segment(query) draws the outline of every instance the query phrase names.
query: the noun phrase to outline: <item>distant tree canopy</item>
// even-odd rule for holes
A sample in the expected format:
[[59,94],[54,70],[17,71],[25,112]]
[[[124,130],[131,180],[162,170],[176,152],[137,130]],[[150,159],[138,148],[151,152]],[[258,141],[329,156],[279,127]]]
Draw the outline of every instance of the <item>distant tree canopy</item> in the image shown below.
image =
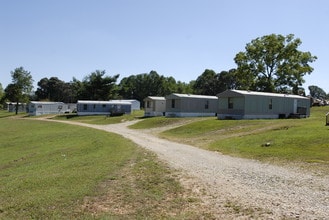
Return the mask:
[[119,96],[126,99],[136,99],[142,101],[145,97],[150,96],[165,96],[175,92],[178,93],[190,93],[192,90],[189,84],[183,83],[179,81],[178,82],[172,77],[165,77],[159,74],[155,71],[151,71],[149,74],[145,73],[136,75],[132,75],[128,77],[123,78],[118,86],[119,88]]
[[43,78],[37,83],[38,87],[35,93],[39,101],[40,100],[57,101],[64,102],[68,103],[76,101],[74,96],[73,95],[74,93],[72,88],[71,87],[70,83],[67,83],[61,80],[56,77],[55,77],[48,78]]
[[316,56],[312,56],[310,52],[303,52],[298,50],[298,48],[302,43],[299,38],[294,39],[294,35],[292,34],[286,36],[271,34],[253,40],[245,46],[246,52],[239,52],[234,59],[237,65],[237,75],[239,80],[240,88],[258,91],[275,92],[286,92],[290,90],[295,94],[298,94],[299,88],[304,82],[303,78],[306,74],[310,74],[314,69],[308,64],[314,62],[317,58]]
[[[35,100],[61,101],[66,103],[75,102],[78,100],[107,100],[119,98],[126,99],[136,99],[142,102],[143,99],[148,96],[164,96],[174,93],[184,93],[210,95],[215,95],[229,89],[242,89],[258,91],[289,93],[304,95],[305,91],[301,87],[304,82],[304,76],[311,73],[314,69],[309,65],[318,58],[309,52],[298,51],[298,48],[301,44],[301,40],[292,34],[286,36],[271,34],[253,40],[245,46],[245,52],[240,52],[233,58],[237,66],[237,69],[224,70],[218,73],[210,69],[205,69],[203,73],[194,80],[187,83],[175,80],[173,77],[167,77],[160,75],[155,71],[128,76],[123,78],[120,83],[116,83],[120,75],[107,76],[104,70],[97,70],[84,77],[81,82],[75,78],[70,82],[65,82],[55,77],[43,78],[37,83],[38,87],[33,98]],[[32,88],[32,78],[29,72],[20,67],[11,72],[14,81],[5,88],[4,93],[0,83],[0,99],[2,103],[6,100],[18,102],[26,100]],[[329,97],[322,89],[315,86],[309,86],[310,93],[314,97]]]
[[[12,79],[12,83],[7,86],[5,90],[5,93],[6,99],[16,102],[16,106],[17,106],[18,106],[19,102],[27,102],[33,87],[33,80],[31,74],[22,67],[20,67],[15,69],[15,70],[11,72]],[[16,107],[16,114],[18,113],[18,108]]]
[[119,77],[119,74],[112,76],[108,76],[104,75],[106,74],[105,70],[101,71],[99,70],[95,70],[97,71],[93,72],[84,78],[81,85],[82,86],[79,91],[78,97],[79,99],[90,100],[108,100],[116,98],[117,94],[116,88],[116,82]]
[[0,84],[0,99],[1,101],[4,95],[4,91],[1,83]]
[[329,94],[325,94],[327,93],[321,88],[317,86],[313,85],[309,86],[308,88],[310,92],[310,96],[317,99],[325,99],[329,98]]
[[217,95],[217,94],[229,89],[235,89],[239,88],[238,80],[236,74],[236,70],[232,69],[228,71],[223,71],[219,73],[215,73],[215,71],[213,70],[207,69],[198,77],[193,85],[194,92],[197,94],[208,95]]

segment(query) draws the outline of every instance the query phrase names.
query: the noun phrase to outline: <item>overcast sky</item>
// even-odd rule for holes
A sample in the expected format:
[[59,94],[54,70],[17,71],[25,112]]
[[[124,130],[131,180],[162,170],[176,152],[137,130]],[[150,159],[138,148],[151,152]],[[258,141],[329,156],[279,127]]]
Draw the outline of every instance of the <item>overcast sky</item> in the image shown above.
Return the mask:
[[81,80],[95,70],[105,70],[108,75],[120,74],[119,82],[124,77],[156,70],[159,75],[171,76],[180,81],[187,82],[194,80],[207,69],[212,69],[217,73],[237,67],[233,59],[238,52],[243,51],[247,43],[256,38],[273,33],[285,35],[293,34],[302,41],[300,51],[308,51],[319,58],[311,65],[314,69],[313,73],[305,78],[306,82],[303,86],[308,94],[308,85],[320,86],[329,94],[329,77],[327,76],[329,60],[329,0],[278,0],[274,1],[258,0],[106,0],[0,0],[0,82],[4,89],[11,81],[10,72],[21,66],[32,74],[35,84],[43,77],[57,77],[67,83],[74,78]]

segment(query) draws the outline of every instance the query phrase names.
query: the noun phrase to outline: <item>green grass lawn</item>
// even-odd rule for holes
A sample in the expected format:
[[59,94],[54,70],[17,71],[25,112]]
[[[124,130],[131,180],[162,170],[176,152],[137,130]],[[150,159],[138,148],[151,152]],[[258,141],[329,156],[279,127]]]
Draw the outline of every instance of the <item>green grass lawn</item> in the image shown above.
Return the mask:
[[79,116],[75,114],[65,114],[54,117],[54,119],[59,120],[69,120],[74,121],[91,124],[97,124],[101,125],[108,124],[120,123],[126,121],[134,120],[134,119],[143,117],[145,111],[141,110],[137,110],[139,111],[134,111],[130,114],[125,114],[121,116],[117,116],[109,117],[105,115],[99,115],[83,116]]
[[190,197],[191,193],[184,190],[176,179],[175,172],[157,160],[155,155],[138,147],[133,143],[117,135],[93,129],[59,123],[18,119],[3,117],[0,121],[0,219],[114,219],[155,219],[172,217],[177,219],[193,217],[198,218],[203,216],[196,210],[189,209],[192,200],[193,206],[198,207],[198,200]]
[[[325,115],[329,110],[329,106],[325,107],[315,107],[311,108],[311,116],[305,119],[251,120],[218,120],[214,118],[192,122],[176,128],[165,131],[160,134],[161,137],[175,141],[189,144],[206,149],[220,152],[230,155],[255,159],[265,161],[285,162],[289,161],[296,162],[317,162],[324,166],[328,167],[329,163],[329,126],[325,126]],[[131,128],[144,128],[158,126],[162,120],[175,120],[163,118],[159,119],[155,118],[150,118],[148,122],[142,121]],[[188,117],[179,120],[190,120]]]

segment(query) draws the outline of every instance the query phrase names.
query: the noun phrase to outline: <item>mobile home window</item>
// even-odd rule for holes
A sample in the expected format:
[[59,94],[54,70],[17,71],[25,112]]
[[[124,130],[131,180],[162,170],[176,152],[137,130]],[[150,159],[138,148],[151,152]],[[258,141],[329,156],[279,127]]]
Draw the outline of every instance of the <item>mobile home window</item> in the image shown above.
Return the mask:
[[83,106],[83,110],[87,110],[87,104],[84,104]]
[[209,101],[207,100],[205,104],[205,109],[209,109]]
[[269,109],[271,110],[273,106],[272,105],[272,99],[270,99],[269,102]]
[[103,104],[102,107],[105,108],[106,108],[106,104]]
[[147,101],[147,108],[150,108],[150,101]]
[[233,109],[233,102],[232,98],[228,98],[228,107],[229,109]]
[[93,106],[94,110],[96,107],[95,103]]
[[171,102],[171,108],[175,108],[175,101],[174,98]]

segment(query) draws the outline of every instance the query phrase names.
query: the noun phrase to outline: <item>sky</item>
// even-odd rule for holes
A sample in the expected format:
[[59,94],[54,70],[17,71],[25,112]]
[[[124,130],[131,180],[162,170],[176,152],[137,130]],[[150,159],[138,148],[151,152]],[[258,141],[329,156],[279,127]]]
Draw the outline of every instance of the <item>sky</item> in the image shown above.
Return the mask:
[[174,77],[177,81],[188,82],[195,80],[207,69],[212,69],[217,73],[235,68],[234,56],[245,49],[246,44],[259,37],[271,34],[279,34],[283,35],[294,34],[295,38],[301,39],[300,51],[309,52],[318,58],[315,62],[310,64],[315,70],[304,78],[306,82],[303,85],[307,94],[309,85],[317,85],[329,94],[329,79],[326,75],[329,62],[329,0],[278,0],[274,1],[256,0],[68,0],[0,0],[0,79],[3,89],[12,81],[11,72],[21,66],[32,74],[34,82],[34,90],[36,90],[38,81],[43,78],[57,77],[66,82],[70,82],[74,78],[80,80],[96,70],[105,70],[108,76],[120,74],[119,83],[122,78],[143,73],[148,73],[153,70],[161,75]]

